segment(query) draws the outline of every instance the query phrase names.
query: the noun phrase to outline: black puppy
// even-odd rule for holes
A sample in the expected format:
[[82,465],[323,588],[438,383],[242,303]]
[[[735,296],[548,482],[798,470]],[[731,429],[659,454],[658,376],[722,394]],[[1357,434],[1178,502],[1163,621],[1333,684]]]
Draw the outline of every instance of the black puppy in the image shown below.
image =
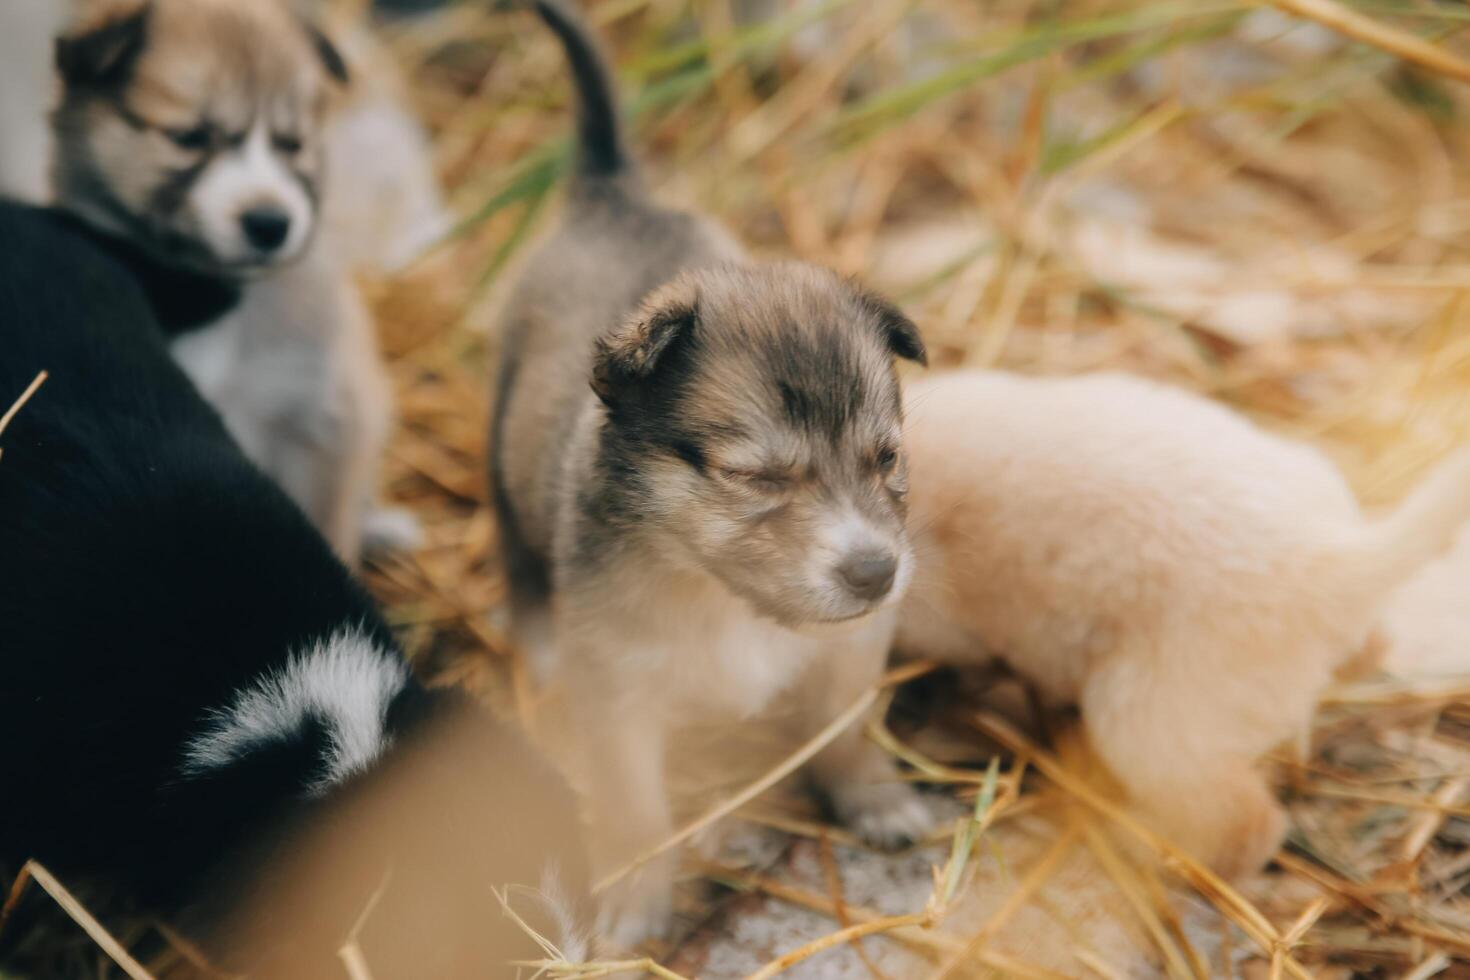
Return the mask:
[[[427,691],[414,680],[374,606],[295,505],[249,463],[170,357],[143,294],[128,273],[69,218],[0,203],[0,411],[9,406],[42,369],[51,376],[0,436],[0,781],[0,865],[13,870],[34,857],[68,880],[102,883],[158,914],[196,924],[194,935],[210,935],[207,922],[238,914],[237,898],[270,899],[271,882],[288,877],[272,857],[295,841],[320,840],[322,821],[340,826],[393,758],[415,753],[426,720],[458,712],[454,696]],[[575,820],[566,790],[505,732],[476,730],[501,750],[457,752],[456,765],[493,760],[496,773],[452,771],[431,789],[411,784],[407,793],[435,797],[415,830],[433,838],[447,822],[507,838]],[[483,812],[451,792],[459,781],[495,785],[517,795],[516,813]],[[338,909],[312,911],[332,953],[367,896],[348,888]],[[485,925],[495,926],[501,915],[488,891],[495,874],[525,871],[470,863],[439,872],[481,874]],[[372,853],[356,861],[370,892],[382,873]],[[357,826],[368,851],[396,848]],[[278,953],[253,948],[245,956],[256,961]]]

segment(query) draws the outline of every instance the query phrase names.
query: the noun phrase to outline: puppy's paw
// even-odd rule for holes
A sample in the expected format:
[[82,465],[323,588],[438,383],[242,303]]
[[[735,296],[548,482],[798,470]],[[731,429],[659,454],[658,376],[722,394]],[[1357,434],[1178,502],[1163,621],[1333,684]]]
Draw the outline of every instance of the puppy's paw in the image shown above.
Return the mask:
[[1223,841],[1217,844],[1210,864],[1223,878],[1238,879],[1259,871],[1267,865],[1280,849],[1288,830],[1289,820],[1285,810],[1272,799],[1249,808],[1239,815]]
[[672,866],[667,862],[654,862],[649,866],[632,873],[608,888],[602,897],[597,922],[597,932],[602,945],[617,951],[631,951],[646,941],[667,936],[673,923],[673,881]]
[[900,783],[851,784],[832,793],[832,803],[837,816],[864,841],[873,846],[889,850],[903,848],[923,839],[935,827],[936,819],[923,797],[909,786]]
[[367,556],[377,556],[396,553],[409,553],[417,550],[425,544],[425,536],[421,524],[414,514],[405,508],[391,507],[375,507],[366,514],[363,524],[363,550]]

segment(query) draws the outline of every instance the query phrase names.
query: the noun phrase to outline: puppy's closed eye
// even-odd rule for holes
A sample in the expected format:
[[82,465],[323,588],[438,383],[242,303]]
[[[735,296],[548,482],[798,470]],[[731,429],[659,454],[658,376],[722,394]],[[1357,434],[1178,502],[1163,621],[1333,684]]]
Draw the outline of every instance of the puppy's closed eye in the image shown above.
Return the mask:
[[292,134],[274,134],[272,138],[272,144],[276,151],[288,156],[293,156],[300,153],[304,147],[303,141],[299,136]]
[[717,467],[714,472],[723,480],[739,488],[773,495],[783,493],[791,487],[794,481],[793,475],[786,471],[732,467]]
[[185,128],[163,129],[164,134],[177,148],[190,152],[202,152],[210,148],[214,140],[214,130],[207,124],[201,124],[196,126]]

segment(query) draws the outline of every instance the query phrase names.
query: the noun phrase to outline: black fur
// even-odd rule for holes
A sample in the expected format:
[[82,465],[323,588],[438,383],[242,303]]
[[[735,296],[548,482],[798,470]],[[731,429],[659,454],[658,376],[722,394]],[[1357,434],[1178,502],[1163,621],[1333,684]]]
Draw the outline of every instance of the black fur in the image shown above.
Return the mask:
[[653,312],[634,327],[596,340],[591,384],[594,391],[605,405],[615,410],[620,394],[631,388],[643,385],[653,378],[666,351],[682,337],[686,337],[697,327],[699,315],[697,305],[676,304]]
[[[0,787],[0,866],[13,870],[36,858],[71,884],[96,882],[163,916],[228,905],[227,872],[254,874],[257,863],[240,857],[268,852],[276,834],[339,800],[305,801],[303,789],[323,774],[330,738],[319,720],[247,751],[228,766],[190,777],[181,768],[186,743],[235,695],[314,642],[354,627],[390,653],[397,647],[371,601],[296,507],[248,462],[169,356],[146,295],[121,264],[69,218],[34,209],[0,203],[0,409],[8,408],[42,369],[50,376],[0,437]],[[387,708],[386,734],[395,740],[445,712],[443,698],[409,681]]]
[[183,740],[198,732],[206,714],[304,644],[357,624],[391,650],[393,642],[371,603],[297,509],[241,455],[216,416],[169,358],[144,296],[126,272],[64,219],[10,205],[0,207],[0,389],[7,405],[43,369],[51,376],[0,439],[0,623],[0,785],[31,787],[28,804],[0,807],[0,862],[37,858],[63,872],[100,872],[148,903],[169,904],[186,892],[193,877],[255,821],[292,798],[317,765],[309,732],[246,780],[180,781]]
[[308,21],[303,21],[303,25],[314,48],[324,68],[337,83],[344,86],[350,83],[351,75],[346,61],[336,46],[325,33],[314,24]]
[[564,7],[562,0],[536,0],[534,6],[537,13],[562,43],[577,91],[578,111],[578,156],[580,176],[593,178],[618,176],[633,171],[633,160],[625,143],[613,80],[598,45],[578,18]]
[[157,323],[170,338],[212,325],[238,305],[243,295],[243,286],[240,282],[193,271],[185,267],[162,261],[132,241],[97,229],[79,219],[68,217],[77,233],[92,238],[96,245],[125,267],[143,291]]
[[116,86],[126,79],[145,44],[152,10],[149,4],[120,18],[114,19],[83,35],[57,39],[55,46],[55,62],[58,70],[69,86],[94,88]]
[[927,366],[928,362],[927,348],[917,327],[912,320],[888,300],[855,285],[861,302],[868,313],[876,320],[883,331],[891,350],[897,356]]

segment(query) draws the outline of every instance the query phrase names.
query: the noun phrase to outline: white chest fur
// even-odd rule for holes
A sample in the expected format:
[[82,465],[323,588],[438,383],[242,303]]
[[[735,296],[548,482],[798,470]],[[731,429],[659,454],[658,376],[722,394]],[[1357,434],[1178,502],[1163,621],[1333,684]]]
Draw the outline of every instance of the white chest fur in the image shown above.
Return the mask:
[[632,686],[650,692],[671,714],[747,718],[757,713],[798,680],[816,658],[835,641],[825,636],[808,636],[758,616],[748,604],[711,577],[703,575],[659,578],[630,594],[625,591],[616,599],[617,611],[593,628],[599,635],[599,658],[607,669],[644,673],[648,684]]
[[171,344],[171,353],[205,398],[216,403],[222,398],[236,372],[240,356],[240,336],[244,316],[236,309],[210,325],[182,335]]

